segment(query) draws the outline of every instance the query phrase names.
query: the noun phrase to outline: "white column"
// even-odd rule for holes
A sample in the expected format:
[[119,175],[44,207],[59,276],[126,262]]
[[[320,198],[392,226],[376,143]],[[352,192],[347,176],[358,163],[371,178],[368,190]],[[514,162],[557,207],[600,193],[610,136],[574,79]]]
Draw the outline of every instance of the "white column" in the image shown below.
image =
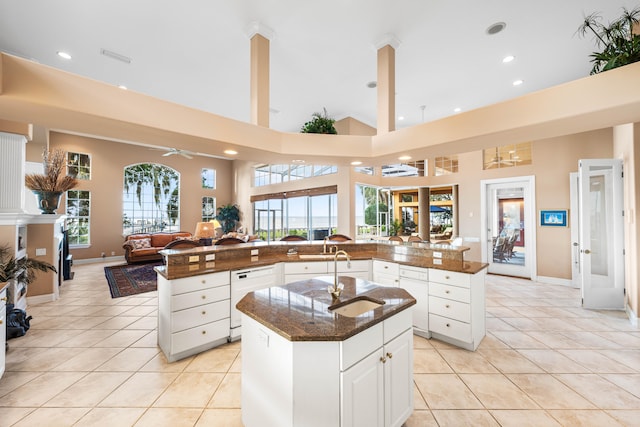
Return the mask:
[[24,213],[24,191],[26,146],[27,140],[25,136],[15,134],[0,132],[0,213]]

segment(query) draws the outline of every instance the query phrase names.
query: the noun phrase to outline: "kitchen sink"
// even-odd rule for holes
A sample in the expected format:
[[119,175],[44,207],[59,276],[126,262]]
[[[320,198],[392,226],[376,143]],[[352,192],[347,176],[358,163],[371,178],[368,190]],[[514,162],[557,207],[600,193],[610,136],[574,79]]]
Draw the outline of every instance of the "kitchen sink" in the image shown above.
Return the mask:
[[329,260],[334,258],[334,254],[300,254],[297,256],[301,259],[322,260]]
[[361,297],[357,297],[350,300],[329,306],[329,311],[348,317],[356,317],[382,306],[385,302],[368,297],[363,296]]

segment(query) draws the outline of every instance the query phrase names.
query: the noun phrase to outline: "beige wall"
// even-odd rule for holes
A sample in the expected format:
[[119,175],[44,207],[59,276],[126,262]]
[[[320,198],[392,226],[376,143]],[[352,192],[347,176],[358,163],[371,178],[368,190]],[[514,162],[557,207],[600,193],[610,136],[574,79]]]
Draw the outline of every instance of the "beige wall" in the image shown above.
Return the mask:
[[[159,163],[173,168],[180,172],[181,229],[193,233],[197,222],[201,219],[201,198],[205,196],[216,197],[216,206],[232,202],[231,161],[197,156],[190,160],[178,155],[163,157],[164,152],[130,144],[125,144],[104,140],[52,132],[50,136],[50,145],[51,149],[59,147],[67,151],[91,154],[92,164],[92,177],[90,181],[82,181],[78,189],[91,191],[91,246],[86,249],[75,249],[71,251],[75,259],[100,258],[102,251],[109,257],[113,251],[118,255],[123,255],[122,211],[123,171],[125,166],[143,162]],[[216,168],[217,189],[212,190],[201,188],[201,168]],[[64,213],[64,202],[62,202],[58,213]]]
[[373,136],[377,134],[377,130],[374,128],[358,120],[351,117],[346,117],[346,118],[339,120],[334,123],[336,130],[339,135],[354,135],[369,136]]

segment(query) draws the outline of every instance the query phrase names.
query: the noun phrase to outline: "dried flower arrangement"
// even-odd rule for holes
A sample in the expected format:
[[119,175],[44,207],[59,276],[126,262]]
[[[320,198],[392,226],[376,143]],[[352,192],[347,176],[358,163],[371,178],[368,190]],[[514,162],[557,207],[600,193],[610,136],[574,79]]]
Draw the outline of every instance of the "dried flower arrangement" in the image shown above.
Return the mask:
[[25,175],[25,184],[28,189],[35,191],[60,192],[64,192],[78,186],[78,179],[73,175],[66,175],[67,153],[60,149],[56,149],[51,152],[45,150],[43,156],[44,174],[35,173]]

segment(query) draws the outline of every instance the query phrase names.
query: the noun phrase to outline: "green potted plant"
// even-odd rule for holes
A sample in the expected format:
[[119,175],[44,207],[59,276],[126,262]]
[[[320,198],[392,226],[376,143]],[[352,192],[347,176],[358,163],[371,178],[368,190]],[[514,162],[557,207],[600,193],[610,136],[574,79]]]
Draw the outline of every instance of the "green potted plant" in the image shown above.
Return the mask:
[[238,205],[228,204],[218,207],[217,210],[218,214],[216,215],[215,219],[219,221],[221,225],[222,229],[225,234],[235,230],[238,222],[240,221],[240,211]]
[[595,52],[591,55],[593,64],[594,64],[590,74],[595,74],[625,65],[635,62],[640,61],[640,35],[633,33],[634,26],[638,24],[640,17],[640,6],[630,10],[624,8],[621,16],[607,26],[601,23],[601,17],[598,13],[594,13],[586,17],[578,30],[581,36],[591,33],[595,39],[597,47],[603,49],[599,52]]
[[27,285],[31,284],[35,280],[37,271],[48,271],[57,272],[56,268],[49,263],[32,258],[24,257],[17,259],[13,256],[13,250],[5,245],[0,247],[0,283],[16,280]]
[[68,175],[66,171],[67,161],[67,153],[60,149],[56,149],[51,152],[47,150],[43,153],[43,159],[44,173],[34,173],[25,175],[25,186],[34,192],[38,200],[38,206],[43,214],[55,214],[59,204],[61,194],[77,186],[79,180],[73,175]]
[[312,119],[304,124],[301,129],[301,133],[309,133],[332,134],[338,134],[334,126],[335,120],[328,116],[326,108],[323,108],[323,114],[316,112],[312,114]]

